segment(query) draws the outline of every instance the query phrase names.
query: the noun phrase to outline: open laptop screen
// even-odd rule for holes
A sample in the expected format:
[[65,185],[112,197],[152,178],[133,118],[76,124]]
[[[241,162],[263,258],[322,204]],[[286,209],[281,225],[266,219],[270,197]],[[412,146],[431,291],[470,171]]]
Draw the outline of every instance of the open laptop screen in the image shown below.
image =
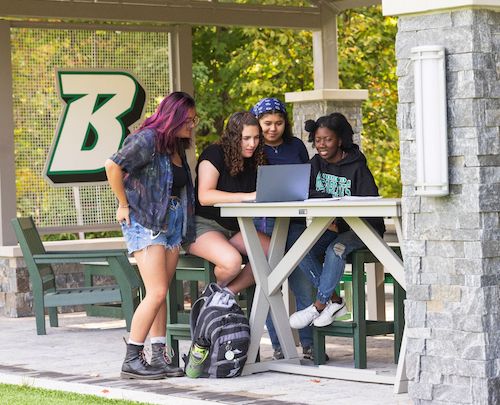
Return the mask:
[[259,167],[257,175],[256,196],[255,202],[274,202],[297,201],[303,201],[308,199],[311,167],[309,163],[303,164],[269,165]]

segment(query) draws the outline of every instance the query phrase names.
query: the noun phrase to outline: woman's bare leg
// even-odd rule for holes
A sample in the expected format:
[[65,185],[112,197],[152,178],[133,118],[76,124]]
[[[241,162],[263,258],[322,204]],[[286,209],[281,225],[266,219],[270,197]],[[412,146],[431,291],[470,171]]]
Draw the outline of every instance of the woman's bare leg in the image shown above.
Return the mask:
[[[150,336],[154,337],[166,335],[167,311],[166,298],[165,298],[157,313],[150,330]],[[167,285],[167,294],[174,274],[177,266],[179,255],[179,248],[171,249],[165,249],[166,259]]]
[[[232,280],[227,286],[233,292],[237,293],[254,284],[255,282],[253,275],[252,269],[250,263],[247,263],[237,277]],[[242,255],[247,255],[247,251],[240,231],[229,240],[229,243],[237,249]],[[268,236],[259,232],[258,235],[265,254],[267,256],[269,247],[270,239]]]
[[130,335],[130,340],[140,343],[144,342],[154,322],[154,332],[158,332],[162,329],[161,334],[155,336],[164,336],[166,328],[166,313],[157,317],[161,308],[166,309],[165,302],[169,284],[177,263],[178,251],[166,251],[163,245],[153,245],[134,253],[142,279],[146,289],[146,295],[137,308],[134,314],[132,321]]
[[235,247],[229,243],[225,236],[221,233],[216,231],[211,231],[203,234],[196,239],[196,241],[189,246],[189,253],[203,258],[209,261],[215,265],[214,271],[217,281],[221,286],[225,286],[241,273],[242,259],[241,255]]

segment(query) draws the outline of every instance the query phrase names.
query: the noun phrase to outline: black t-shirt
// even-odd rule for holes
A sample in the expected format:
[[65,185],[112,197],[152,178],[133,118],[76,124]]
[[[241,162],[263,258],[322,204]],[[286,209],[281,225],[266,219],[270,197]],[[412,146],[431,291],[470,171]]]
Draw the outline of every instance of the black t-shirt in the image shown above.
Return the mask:
[[172,163],[173,173],[173,180],[171,196],[180,197],[181,193],[181,189],[187,184],[188,177],[187,179],[187,173],[183,166],[178,166]]
[[198,197],[198,186],[199,164],[204,160],[209,161],[217,169],[220,174],[217,184],[217,190],[229,192],[254,192],[256,189],[256,181],[257,171],[252,159],[245,159],[244,171],[235,176],[231,176],[229,170],[224,161],[224,153],[220,145],[215,144],[209,146],[203,151],[198,160],[196,171],[197,176],[195,186],[196,205],[195,210],[196,215],[217,221],[220,225],[229,230],[235,231],[239,230],[237,219],[229,217],[221,217],[219,208],[211,206],[201,206]]

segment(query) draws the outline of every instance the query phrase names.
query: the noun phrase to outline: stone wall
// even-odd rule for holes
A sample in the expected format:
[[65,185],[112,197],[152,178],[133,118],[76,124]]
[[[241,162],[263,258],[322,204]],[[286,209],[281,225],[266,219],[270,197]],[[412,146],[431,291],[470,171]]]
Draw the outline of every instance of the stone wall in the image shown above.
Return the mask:
[[[19,317],[34,316],[33,307],[33,296],[28,271],[22,258],[4,257],[0,257],[0,316],[15,317]],[[53,265],[54,272],[56,276],[56,285],[60,288],[67,288],[84,287],[84,281],[83,266],[78,264]],[[94,285],[102,285],[114,283],[114,278],[106,276],[95,276],[93,279]],[[61,312],[76,312],[84,310],[84,306],[75,306],[63,307],[58,310]]]
[[28,272],[24,264],[24,260],[17,258],[12,258],[2,257],[0,260],[0,316],[15,317],[29,316],[33,315],[32,306],[33,299],[30,285]]
[[[500,251],[500,55],[500,12],[483,10],[463,9],[426,15],[400,17],[396,46],[399,100],[398,111],[398,125],[400,132],[401,168],[403,191],[404,256],[408,287],[407,292],[406,319],[408,330],[407,374],[410,379],[409,394],[416,403],[491,404],[500,402]],[[410,48],[424,45],[441,45],[446,48],[450,195],[446,197],[420,197],[415,195],[413,185],[416,179],[413,86],[413,66],[410,59]]]

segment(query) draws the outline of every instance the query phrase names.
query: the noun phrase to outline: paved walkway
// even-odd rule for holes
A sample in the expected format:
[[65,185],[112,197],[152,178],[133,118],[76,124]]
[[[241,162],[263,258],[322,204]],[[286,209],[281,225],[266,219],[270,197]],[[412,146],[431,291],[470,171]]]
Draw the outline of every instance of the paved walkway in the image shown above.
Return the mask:
[[[326,404],[411,404],[407,394],[397,395],[392,394],[393,387],[388,385],[363,383],[269,372],[225,380],[207,379],[174,378],[156,381],[123,380],[118,377],[125,349],[122,337],[127,335],[123,321],[112,320],[105,318],[86,317],[84,313],[60,315],[60,328],[52,328],[47,324],[47,335],[37,337],[34,318],[0,318],[0,382],[31,385],[54,389],[98,395],[111,398],[120,398],[159,404],[239,404],[243,405]],[[395,372],[395,366],[392,362],[392,337],[373,337],[368,340],[368,367]],[[353,367],[352,340],[344,338],[327,338],[327,352],[336,366]],[[268,360],[271,356],[271,347],[268,339],[263,338],[261,344],[261,357]],[[181,346],[181,352],[187,352],[189,341]],[[303,360],[305,364],[313,365],[311,361]]]

